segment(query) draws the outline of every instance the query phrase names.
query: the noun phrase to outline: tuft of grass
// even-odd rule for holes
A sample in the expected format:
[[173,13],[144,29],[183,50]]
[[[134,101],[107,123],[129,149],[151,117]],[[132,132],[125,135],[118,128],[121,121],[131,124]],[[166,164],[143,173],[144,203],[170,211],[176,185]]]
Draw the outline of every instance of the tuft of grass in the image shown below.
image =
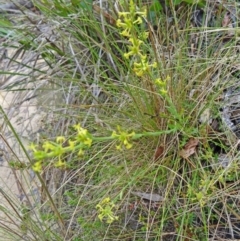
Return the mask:
[[[120,1],[118,4],[96,3],[89,1],[73,1],[33,1],[40,14],[28,15],[27,11],[21,13],[21,20],[18,25],[4,20],[5,47],[14,47],[14,54],[9,58],[7,68],[2,73],[10,80],[4,89],[21,94],[32,91],[38,95],[36,106],[45,113],[40,131],[28,141],[31,150],[27,149],[21,135],[5,110],[1,108],[6,127],[10,130],[23,153],[23,160],[16,155],[8,164],[14,172],[19,172],[16,179],[28,201],[15,200],[13,192],[0,191],[8,205],[0,207],[11,225],[7,226],[5,221],[0,221],[0,228],[10,240],[205,240],[240,236],[238,231],[239,211],[238,199],[239,169],[238,138],[227,124],[221,111],[231,104],[225,93],[238,88],[238,78],[235,73],[238,68],[237,26],[233,35],[220,25],[221,19],[227,10],[220,6],[221,11],[211,27],[204,25],[197,27],[192,23],[192,14],[197,7],[190,1],[177,1],[166,5],[167,11],[153,4]],[[201,1],[206,11],[212,8],[211,1]],[[38,186],[38,197],[32,196],[27,192]],[[28,72],[19,73],[18,66]],[[14,76],[19,76],[20,81],[13,81]],[[11,145],[10,152],[15,153]]]

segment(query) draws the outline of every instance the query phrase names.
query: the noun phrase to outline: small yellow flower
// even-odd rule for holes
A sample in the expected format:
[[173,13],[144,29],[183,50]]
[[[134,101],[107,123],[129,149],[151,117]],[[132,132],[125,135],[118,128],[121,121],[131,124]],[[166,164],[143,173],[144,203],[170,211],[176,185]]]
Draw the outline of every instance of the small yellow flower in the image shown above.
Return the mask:
[[59,136],[56,138],[56,142],[60,144],[61,143],[65,142],[65,140],[66,140],[64,136]]
[[142,39],[146,40],[149,36],[149,32],[146,32],[146,31],[141,34]]
[[129,48],[129,52],[128,53],[124,53],[124,57],[127,59],[129,59],[130,56],[138,55],[143,58],[144,57],[141,53],[140,49],[140,45],[144,42],[136,38],[129,38],[129,41],[133,44],[127,48]]
[[92,143],[92,139],[88,138],[86,138],[83,142],[84,144],[90,147]]
[[125,17],[131,13],[129,12],[118,12],[119,17]]
[[132,145],[129,140],[135,135],[135,132],[129,133],[126,132],[121,130],[121,129],[118,125],[117,127],[118,133],[115,131],[113,131],[111,136],[115,138],[120,142],[116,147],[117,150],[121,150],[123,145],[126,149],[130,149],[132,146]]
[[57,147],[52,143],[49,142],[49,141],[45,141],[47,142],[44,142],[42,146],[45,152],[48,153],[46,152],[51,151],[55,149]]
[[142,18],[140,17],[138,17],[137,20],[133,21],[133,24],[138,25],[140,25],[142,22]]
[[121,28],[125,28],[123,29],[127,28],[131,29],[133,25],[132,22],[131,18],[128,18],[126,15],[123,20],[119,19],[118,19],[116,23],[117,25],[117,27]]
[[153,68],[157,68],[157,62],[152,62],[154,63],[150,66]]
[[[102,205],[106,205],[106,204],[110,203],[110,199],[111,198],[107,197],[106,198],[102,200],[100,204]],[[97,206],[98,206],[98,205],[97,204]]]
[[84,153],[83,149],[80,149],[78,153],[78,157],[79,155],[80,157],[84,155]]
[[36,161],[32,167],[33,171],[37,172],[41,172],[42,170],[42,162],[41,161],[37,161],[37,163]]
[[167,89],[167,83],[170,79],[170,76],[167,76],[166,79],[162,80],[159,78],[155,80],[155,84],[160,87],[160,90],[159,91],[162,96],[166,96],[168,92]]
[[59,157],[57,162],[53,164],[55,165],[54,166],[58,168],[62,168],[66,167],[66,165],[65,161],[61,160],[61,158]]
[[129,142],[126,138],[123,142],[127,150],[128,149],[132,148],[133,144],[132,146],[132,143],[129,143]]
[[82,128],[80,124],[75,125],[73,126],[76,131],[77,131],[79,135],[86,135],[87,133],[87,129]]
[[121,33],[121,35],[126,37],[130,37],[130,33],[132,28],[133,28],[133,23],[131,19],[126,18],[125,17],[123,21],[120,19],[117,20],[116,25],[118,27],[124,29]]
[[78,131],[80,131],[82,128],[80,124],[79,123],[74,125],[73,124],[73,128]]
[[121,19],[117,19],[116,24],[117,27],[122,28],[126,28],[126,23],[122,22],[122,20]]
[[115,207],[114,203],[110,201],[110,198],[108,197],[104,199],[100,202],[100,203],[96,205],[96,207],[98,210],[98,219],[99,217],[100,221],[103,221],[103,219],[106,219],[106,223],[107,223],[111,224],[113,221],[118,220],[118,217],[114,215],[113,210]]
[[[139,25],[143,23],[142,17],[146,17],[147,15],[147,11],[146,7],[143,11],[136,11],[136,7],[135,3],[131,0],[129,4],[129,12],[119,12],[118,15],[119,19],[117,19],[116,24],[116,25],[118,28],[122,28],[123,30],[120,34],[126,37],[130,37],[131,35],[131,30],[133,29],[134,25]],[[121,18],[123,19],[120,19]]]
[[161,90],[160,88],[160,94],[164,96],[166,96],[168,92],[166,89],[162,88]]
[[155,84],[161,87],[165,87],[166,86],[166,82],[161,80],[160,78],[159,78],[155,80]]
[[123,54],[124,58],[129,59],[130,56],[134,54],[130,51],[131,52],[125,53]]
[[75,141],[68,140],[68,144],[70,149],[73,150],[75,149]]
[[140,62],[136,62],[135,61],[133,70],[137,76],[144,76],[142,75],[150,71],[150,68],[156,68],[157,65],[155,61],[153,64],[149,64],[146,58],[146,55],[145,55],[141,58]]
[[130,37],[130,29],[127,29],[123,30],[120,34],[125,37]]
[[121,151],[122,149],[122,144],[118,144],[120,145],[116,145],[116,150],[117,150]]
[[139,47],[142,42],[142,41],[136,38],[129,38],[129,40],[132,44],[132,45],[137,47],[134,47],[139,49]]
[[147,8],[144,8],[143,11],[138,11],[137,10],[136,15],[141,16],[145,18],[147,17]]
[[29,149],[33,151],[33,152],[37,152],[37,148],[36,150],[37,147],[38,146],[33,143],[31,143],[29,147]]
[[87,129],[82,128],[80,125],[80,124],[76,125],[73,127],[76,129],[78,133],[76,139],[75,137],[76,141],[77,141],[82,143],[88,146],[89,147],[91,146],[92,142],[92,138],[90,134],[88,133]]

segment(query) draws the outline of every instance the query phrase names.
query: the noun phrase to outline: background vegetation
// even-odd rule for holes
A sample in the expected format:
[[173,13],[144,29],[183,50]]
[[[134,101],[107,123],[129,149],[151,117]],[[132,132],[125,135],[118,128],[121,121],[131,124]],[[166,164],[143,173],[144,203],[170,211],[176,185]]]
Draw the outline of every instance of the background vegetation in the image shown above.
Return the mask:
[[[237,2],[226,0],[226,4],[209,1],[159,1],[148,2],[134,1],[104,2],[78,1],[43,0],[33,1],[35,13],[31,14],[24,8],[16,21],[7,14],[1,18],[1,31],[5,40],[5,45],[15,47],[17,55],[31,53],[37,56],[34,66],[29,67],[33,72],[30,82],[37,83],[45,79],[44,84],[37,89],[38,104],[47,114],[37,138],[33,137],[30,150],[22,145],[26,155],[26,161],[12,160],[9,165],[24,172],[34,169],[36,182],[41,186],[40,199],[28,198],[30,203],[19,206],[5,195],[12,208],[1,210],[8,215],[13,215],[14,228],[7,229],[2,222],[1,227],[12,240],[151,240],[218,240],[239,238],[239,191],[238,112],[238,77],[239,62],[238,45]],[[21,142],[16,131],[11,128],[16,138]],[[54,98],[45,101],[50,92]],[[16,86],[9,85],[9,90]]]

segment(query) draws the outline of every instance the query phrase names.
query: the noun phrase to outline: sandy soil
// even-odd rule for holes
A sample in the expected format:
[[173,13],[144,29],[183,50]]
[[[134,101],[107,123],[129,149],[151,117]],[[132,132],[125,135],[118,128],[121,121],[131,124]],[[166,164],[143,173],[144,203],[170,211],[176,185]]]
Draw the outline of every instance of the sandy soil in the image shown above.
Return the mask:
[[[4,56],[1,60],[0,65],[0,71],[10,71],[21,74],[13,76],[2,74],[0,76],[0,132],[0,201],[0,220],[1,226],[6,224],[6,228],[16,229],[17,233],[18,228],[14,226],[13,222],[20,223],[16,213],[7,201],[8,197],[15,202],[15,206],[19,211],[24,206],[29,206],[30,209],[34,208],[34,203],[39,203],[40,195],[39,191],[40,187],[38,183],[35,182],[34,173],[31,169],[23,171],[19,170],[14,170],[8,165],[12,161],[19,161],[23,163],[28,162],[25,151],[29,154],[28,147],[31,142],[36,140],[38,131],[41,127],[41,121],[45,118],[45,113],[41,111],[37,104],[37,92],[36,94],[37,83],[31,83],[31,69],[15,64],[9,64],[9,58],[15,54],[15,50],[11,49],[6,49]],[[6,208],[12,211],[9,218],[2,210],[2,208]],[[4,234],[0,234],[0,240],[7,240]],[[22,147],[16,137],[16,133],[21,141],[23,145]],[[20,90],[18,91],[10,91],[9,88],[11,85],[11,89]],[[40,85],[44,83],[42,79]],[[12,86],[17,83],[16,87]],[[27,88],[29,90],[22,90]]]
[[[12,161],[30,164],[29,163],[27,155],[32,155],[27,146],[32,142],[36,142],[38,138],[38,133],[41,128],[42,123],[46,123],[46,114],[40,106],[39,92],[42,87],[47,85],[47,81],[44,76],[40,76],[39,72],[32,70],[36,68],[47,71],[45,63],[31,52],[24,52],[24,57],[22,54],[16,55],[18,49],[6,48],[2,44],[5,40],[0,38],[0,130],[0,227],[6,226],[6,231],[9,229],[14,230],[19,234],[19,223],[21,226],[21,218],[16,214],[26,207],[32,210],[36,210],[36,205],[40,203],[40,192],[41,186],[36,180],[35,175],[31,168],[23,170],[13,170],[9,165]],[[41,37],[48,34],[52,34],[47,25],[38,26],[42,32]],[[0,230],[0,241],[13,240],[17,239],[8,239],[1,227]],[[45,99],[50,106],[50,98],[55,98],[51,92]],[[14,1],[8,0],[0,0],[0,5],[8,3]],[[17,16],[10,15],[13,22],[18,21]],[[14,208],[7,202],[10,198],[15,204]],[[8,216],[2,209],[11,210]],[[7,74],[10,70],[15,75]],[[19,143],[19,140],[22,144],[22,147]],[[23,65],[18,63],[24,63]]]

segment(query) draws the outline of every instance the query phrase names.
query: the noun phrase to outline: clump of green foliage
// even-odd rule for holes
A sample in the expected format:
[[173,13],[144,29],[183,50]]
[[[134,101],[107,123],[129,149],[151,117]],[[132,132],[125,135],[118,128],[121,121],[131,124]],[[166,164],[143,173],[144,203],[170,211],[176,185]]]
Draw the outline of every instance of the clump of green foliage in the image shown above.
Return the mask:
[[[189,54],[191,50],[190,40],[195,31],[189,28],[191,11],[195,6],[207,7],[206,1],[164,1],[175,21],[170,21],[162,10],[161,2],[154,1],[148,6],[143,2],[137,3],[132,0],[128,2],[120,1],[117,7],[110,4],[107,9],[87,1],[65,1],[51,0],[35,3],[47,22],[58,23],[57,32],[59,39],[54,42],[48,41],[41,47],[40,55],[52,69],[55,64],[61,75],[53,73],[50,77],[55,86],[59,86],[60,77],[64,95],[66,89],[75,90],[71,102],[61,103],[66,111],[63,122],[57,122],[65,128],[54,128],[54,123],[47,125],[47,134],[30,145],[32,156],[27,166],[12,162],[12,168],[32,169],[41,183],[43,200],[35,208],[39,222],[39,228],[27,224],[35,222],[30,211],[24,220],[24,232],[28,235],[26,229],[37,237],[60,240],[164,240],[164,236],[175,240],[208,240],[222,225],[220,220],[231,213],[238,217],[233,208],[239,209],[235,200],[236,189],[239,178],[238,172],[239,166],[233,135],[224,131],[218,109],[221,104],[219,98],[230,82],[213,81],[215,75],[221,80],[228,72],[229,62],[234,52],[234,41],[229,41],[228,51],[220,49],[218,55],[211,55],[208,49],[202,50],[201,46],[197,47],[195,58]],[[222,151],[231,158],[226,168],[218,161]],[[50,173],[55,187],[53,192],[47,182],[46,173]],[[218,128],[213,128],[210,119],[218,121]],[[33,51],[40,51],[33,43],[29,48]],[[49,228],[55,221],[59,225],[53,229]],[[212,118],[202,118],[208,112]],[[237,80],[227,75],[232,82]],[[58,114],[56,119],[62,117],[62,113]],[[158,22],[157,30],[153,25]],[[54,137],[49,137],[54,130]]]

